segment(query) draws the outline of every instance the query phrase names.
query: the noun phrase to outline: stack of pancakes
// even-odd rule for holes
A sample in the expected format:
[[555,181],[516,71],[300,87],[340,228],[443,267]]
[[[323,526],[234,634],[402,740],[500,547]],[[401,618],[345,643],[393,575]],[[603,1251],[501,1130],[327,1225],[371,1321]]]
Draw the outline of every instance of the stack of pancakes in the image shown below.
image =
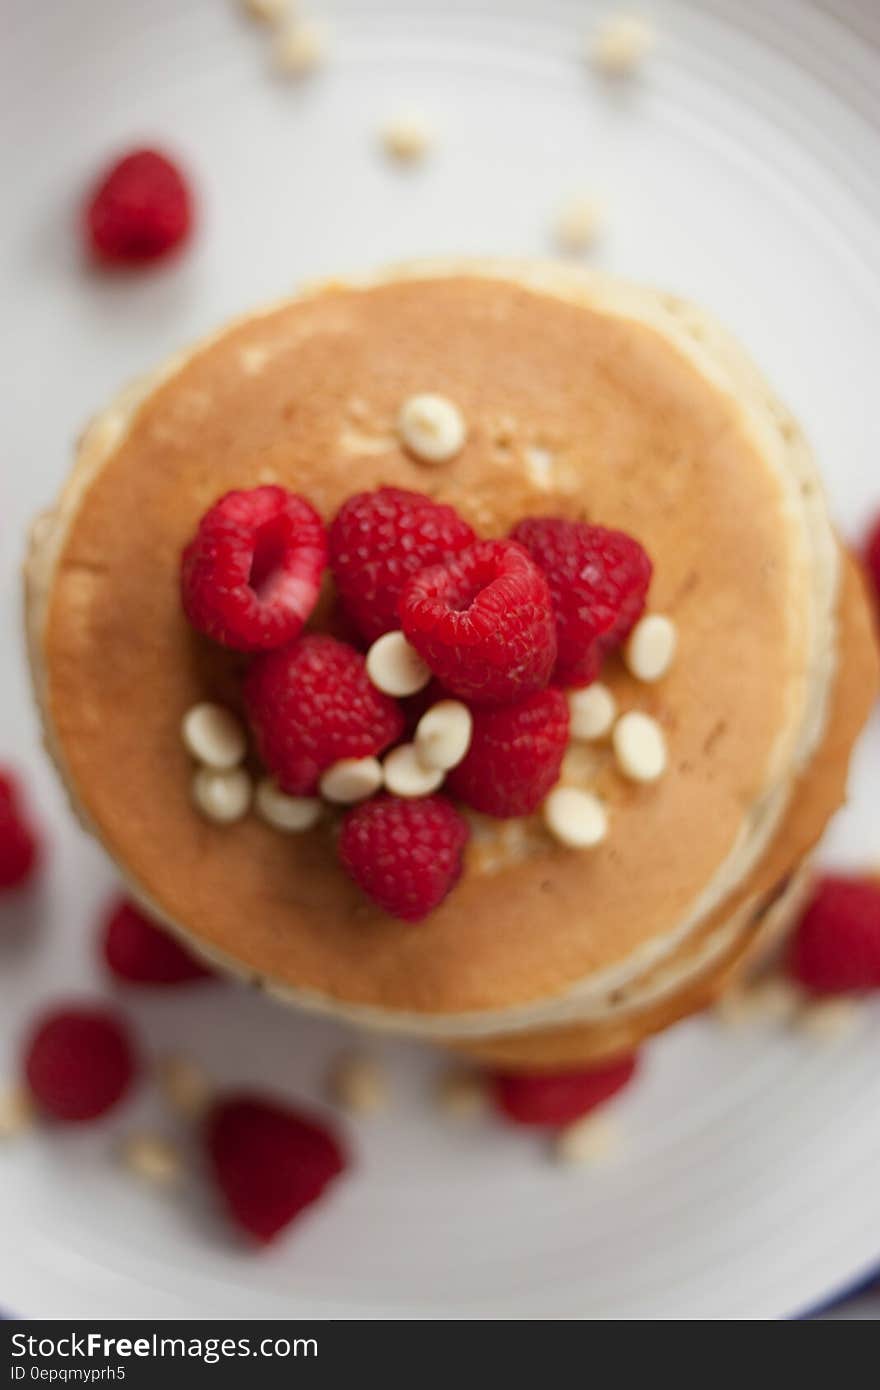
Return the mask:
[[[32,671],[49,747],[81,818],[105,845],[138,897],[205,955],[288,1000],[370,1026],[430,1039],[515,1068],[575,1066],[634,1047],[644,1036],[709,1003],[749,957],[785,930],[803,894],[808,856],[844,795],[850,750],[876,694],[878,666],[869,608],[856,567],[834,538],[813,460],[798,427],[736,344],[702,312],[672,296],[555,266],[421,265],[363,284],[331,284],[239,322],[125,394],[87,429],[57,508],[35,525],[28,565],[27,602]],[[624,781],[604,744],[572,746],[564,780],[598,791],[610,808],[610,837],[589,853],[556,845],[538,821],[476,821],[464,877],[442,907],[416,928],[383,916],[339,870],[328,826],[286,837],[253,817],[227,828],[205,823],[190,801],[190,765],[178,733],[184,711],[203,699],[238,705],[242,660],[193,636],[179,607],[179,555],[202,514],[224,491],[270,482],[304,494],[328,519],[351,493],[385,484],[417,489],[456,506],[481,535],[502,535],[524,515],[561,515],[623,529],[644,543],[656,566],[649,607],[675,619],[680,643],[673,670],[655,686],[638,685],[614,657],[602,673],[622,709],[641,708],[661,721],[671,753],[668,773],[651,787]],[[469,426],[465,450],[447,465],[420,464],[401,448],[393,425],[403,399],[430,390],[456,401]]]

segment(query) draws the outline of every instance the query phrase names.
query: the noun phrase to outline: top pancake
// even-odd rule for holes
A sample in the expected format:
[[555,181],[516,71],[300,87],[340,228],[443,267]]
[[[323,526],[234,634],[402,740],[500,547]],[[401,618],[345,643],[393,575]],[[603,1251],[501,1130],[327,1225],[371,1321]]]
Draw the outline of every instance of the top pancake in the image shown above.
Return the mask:
[[[76,804],[130,879],[164,917],[241,969],[302,994],[416,1014],[460,1014],[531,1006],[672,948],[750,869],[771,836],[794,778],[819,736],[833,660],[834,552],[821,498],[795,426],[769,399],[759,379],[696,340],[683,306],[597,278],[557,282],[550,273],[531,284],[486,274],[426,274],[316,293],[240,323],[168,370],[146,395],[98,422],[83,440],[78,469],[35,554],[36,673],[51,741]],[[301,837],[285,837],[253,818],[226,829],[205,823],[190,803],[191,766],[179,740],[180,718],[196,700],[236,703],[241,662],[192,636],[179,609],[178,557],[204,510],[224,491],[272,481],[304,493],[327,518],[353,491],[389,483],[424,491],[455,504],[482,534],[504,534],[522,515],[555,513],[622,528],[642,540],[656,564],[649,606],[677,620],[680,646],[673,670],[657,687],[638,686],[612,661],[606,674],[623,705],[654,713],[667,731],[671,768],[660,784],[636,788],[618,776],[605,758],[570,775],[599,785],[611,808],[611,837],[590,854],[563,850],[530,825],[501,873],[469,872],[442,908],[417,929],[391,920],[367,903],[337,867],[326,826]],[[404,397],[427,389],[456,400],[469,424],[467,447],[452,464],[428,467],[408,458],[394,439],[393,422]]]

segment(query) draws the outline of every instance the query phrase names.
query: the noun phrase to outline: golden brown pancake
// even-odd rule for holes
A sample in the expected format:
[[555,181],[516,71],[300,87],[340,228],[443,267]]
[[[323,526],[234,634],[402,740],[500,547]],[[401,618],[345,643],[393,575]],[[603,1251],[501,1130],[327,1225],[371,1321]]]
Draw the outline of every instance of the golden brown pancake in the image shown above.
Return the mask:
[[[813,465],[796,425],[720,329],[682,302],[607,280],[534,269],[495,273],[426,271],[309,295],[234,325],[99,418],[82,442],[77,468],[55,514],[37,534],[31,565],[30,612],[33,669],[51,747],[77,808],[145,901],[209,956],[303,1003],[413,1033],[486,1034],[606,1009],[615,989],[680,959],[765,887],[751,889],[823,732],[836,662],[837,554]],[[178,557],[203,511],[224,491],[272,481],[304,493],[328,519],[351,492],[387,483],[414,488],[455,504],[481,534],[502,534],[526,514],[560,514],[623,528],[644,542],[656,565],[649,606],[676,619],[680,644],[673,671],[657,686],[637,685],[614,660],[605,673],[623,708],[642,708],[662,722],[671,752],[671,769],[659,784],[638,788],[618,775],[606,750],[571,755],[567,778],[598,787],[609,806],[613,833],[590,854],[560,848],[533,822],[480,827],[467,873],[447,902],[417,929],[390,919],[366,901],[338,868],[327,827],[291,839],[252,818],[225,829],[203,821],[190,801],[191,766],[178,737],[181,715],[200,699],[237,705],[242,662],[193,636],[179,608]],[[452,464],[429,468],[405,454],[393,425],[404,397],[430,389],[456,400],[469,424],[466,448]],[[873,670],[864,624],[855,618],[860,688],[853,705],[862,713]],[[824,746],[836,749],[835,776],[842,782],[854,731],[842,739],[831,721]],[[858,595],[843,608],[862,613]]]
[[783,933],[799,909],[811,877],[805,867],[832,814],[844,802],[850,753],[876,697],[880,673],[872,613],[860,571],[852,560],[846,562],[841,600],[840,659],[826,734],[807,771],[802,775],[782,826],[758,867],[746,883],[702,929],[703,937],[745,901],[753,905],[746,931],[740,933],[711,968],[688,979],[684,987],[669,992],[647,1007],[624,1009],[615,1021],[540,1030],[460,1044],[460,1049],[479,1061],[519,1070],[564,1069],[598,1061],[635,1049],[646,1037],[711,1004],[769,938]]

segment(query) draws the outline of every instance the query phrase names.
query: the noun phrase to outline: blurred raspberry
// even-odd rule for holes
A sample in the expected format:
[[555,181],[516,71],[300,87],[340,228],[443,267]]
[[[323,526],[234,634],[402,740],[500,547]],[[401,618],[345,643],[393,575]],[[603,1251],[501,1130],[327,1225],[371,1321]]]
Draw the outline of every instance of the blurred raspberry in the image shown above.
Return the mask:
[[118,1103],[131,1085],[137,1072],[135,1050],[125,1021],[112,1010],[101,1006],[75,1006],[53,1009],[38,1022],[25,1052],[25,1075],[36,1104],[48,1116],[62,1122],[83,1122],[97,1119]]
[[36,833],[30,823],[23,806],[18,781],[10,771],[3,768],[0,772],[0,892],[11,891],[25,886],[33,877],[39,861],[39,845]]
[[347,1159],[339,1140],[329,1127],[293,1109],[257,1095],[243,1093],[219,1099],[208,1113],[205,1130],[205,1143],[213,1174],[229,1213],[236,1225],[261,1244],[268,1244],[308,1206],[319,1198],[330,1182],[345,1170]]
[[497,1072],[491,1078],[496,1104],[506,1117],[518,1124],[528,1126],[560,1127],[576,1121],[613,1096],[629,1083],[636,1071],[637,1057],[632,1055],[585,1070],[557,1073],[516,1074]]
[[114,905],[107,920],[103,940],[103,953],[110,971],[119,979],[129,983],[160,986],[188,983],[213,978],[211,973],[160,925],[149,918],[130,901],[122,899]]
[[789,962],[790,972],[797,981],[815,994],[831,994],[880,988],[880,880],[854,877],[828,876],[820,879],[791,943]]
[[135,151],[120,159],[107,170],[90,196],[85,213],[86,232],[91,250],[98,259],[110,263],[127,264],[149,262],[163,257],[188,237],[193,220],[192,197],[182,173],[166,156],[154,150],[144,149]]

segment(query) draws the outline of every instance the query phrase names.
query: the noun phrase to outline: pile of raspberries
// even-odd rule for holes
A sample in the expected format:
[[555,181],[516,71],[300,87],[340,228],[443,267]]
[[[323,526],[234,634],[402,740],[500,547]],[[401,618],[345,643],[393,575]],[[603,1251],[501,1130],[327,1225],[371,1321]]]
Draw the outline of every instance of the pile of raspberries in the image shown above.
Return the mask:
[[[261,759],[284,794],[314,796],[322,773],[340,760],[378,756],[411,734],[420,716],[437,700],[451,697],[467,704],[473,719],[472,742],[463,760],[447,774],[444,793],[409,800],[381,793],[344,813],[339,841],[339,861],[363,891],[387,912],[404,921],[420,921],[443,901],[460,876],[469,827],[454,801],[496,818],[533,813],[556,782],[568,741],[568,707],[563,687],[585,686],[596,678],[606,654],[623,641],[643,612],[653,567],[643,548],[627,534],[576,521],[545,517],[521,520],[506,539],[479,539],[454,509],[415,492],[389,487],[349,497],[327,528],[308,501],[276,485],[227,493],[204,515],[182,558],[181,589],[184,612],[197,631],[228,648],[253,654],[243,685],[246,711]],[[363,649],[391,631],[400,631],[433,675],[426,690],[396,700],[370,682]],[[331,626],[349,639],[303,630],[315,609],[328,565],[336,591]]]

